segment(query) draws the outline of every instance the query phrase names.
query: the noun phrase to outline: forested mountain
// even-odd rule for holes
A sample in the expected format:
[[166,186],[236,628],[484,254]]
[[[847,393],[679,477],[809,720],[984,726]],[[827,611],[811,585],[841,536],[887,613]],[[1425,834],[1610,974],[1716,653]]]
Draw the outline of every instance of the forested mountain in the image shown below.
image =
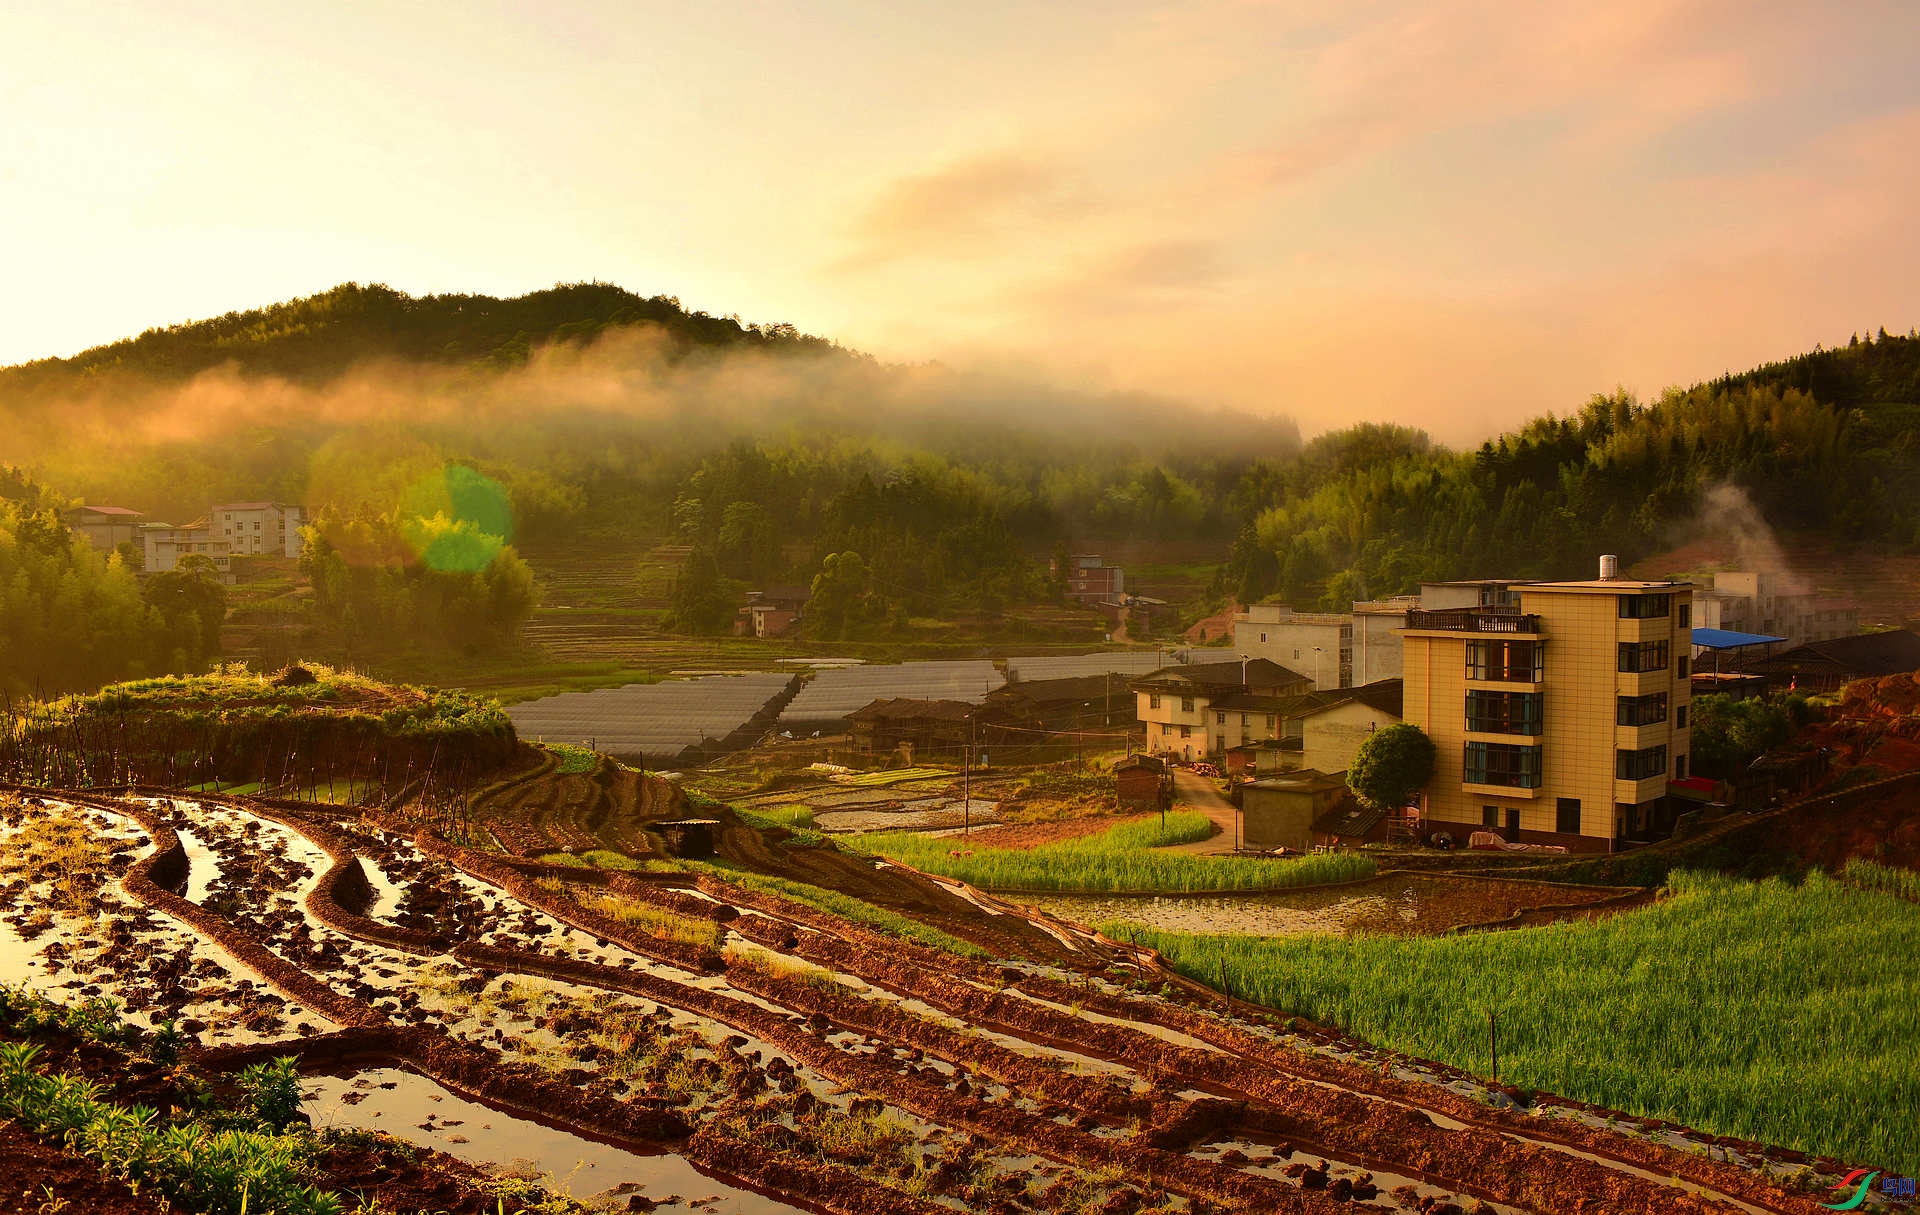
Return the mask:
[[[1064,546],[1210,541],[1223,561],[1216,595],[1328,606],[1412,589],[1423,577],[1584,575],[1599,551],[1635,558],[1666,545],[1720,495],[1739,490],[1773,526],[1901,549],[1920,544],[1920,339],[1880,334],[1641,402],[1617,392],[1460,452],[1393,424],[1360,425],[1301,444],[1291,420],[1195,410],[1192,403],[1080,392],[1032,378],[884,364],[781,325],[747,326],[595,283],[502,300],[479,296],[410,297],[383,287],[344,286],[312,298],[159,331],[73,357],[0,370],[0,459],[65,495],[185,522],[216,500],[271,498],[306,503],[320,520],[309,568],[315,621],[362,647],[407,631],[467,647],[510,644],[536,600],[540,565],[519,555],[601,544],[678,543],[691,550],[669,627],[721,628],[745,586],[827,579],[841,610],[833,630],[884,635],[913,616],[984,613],[1049,596],[1043,557]],[[204,647],[144,648],[141,664],[204,661]]]
[[1246,601],[1277,594],[1296,604],[1335,605],[1412,589],[1422,578],[1585,576],[1598,552],[1617,553],[1629,561],[1664,547],[1693,526],[1711,526],[1714,500],[1736,490],[1776,530],[1820,532],[1836,545],[1867,543],[1909,550],[1920,542],[1920,339],[1883,334],[1688,389],[1671,389],[1649,404],[1622,393],[1598,396],[1570,416],[1543,416],[1470,452],[1433,447],[1421,433],[1369,425],[1321,437],[1291,460],[1261,463],[1249,471],[1236,495],[1244,521],[1219,585]]

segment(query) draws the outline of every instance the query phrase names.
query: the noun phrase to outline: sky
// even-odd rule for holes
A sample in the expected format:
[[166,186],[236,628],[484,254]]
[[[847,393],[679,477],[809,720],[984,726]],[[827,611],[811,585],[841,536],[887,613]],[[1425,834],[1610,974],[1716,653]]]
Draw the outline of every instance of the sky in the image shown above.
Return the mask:
[[1367,419],[1407,423],[1462,444],[1621,385],[1644,394],[1845,340],[1855,331],[1920,325],[1920,6],[1904,0],[1843,5],[1624,0],[1602,5],[1510,0],[1133,3],[863,3],[300,3],[0,3],[0,363],[66,354],[160,325],[245,309],[359,280],[411,291],[510,294],[593,278],[748,321],[786,321],[890,360],[1010,369],[1078,386],[1164,395],[1170,431],[1189,409],[1224,406],[1291,415],[1308,435]]

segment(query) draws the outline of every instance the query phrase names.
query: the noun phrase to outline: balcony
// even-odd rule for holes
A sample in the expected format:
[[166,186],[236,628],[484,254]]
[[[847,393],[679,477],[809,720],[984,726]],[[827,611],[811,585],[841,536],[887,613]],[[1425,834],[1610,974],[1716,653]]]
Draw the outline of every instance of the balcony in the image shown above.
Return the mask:
[[1492,634],[1537,634],[1541,631],[1539,615],[1473,608],[1437,610],[1410,610],[1407,614],[1407,629],[1420,630]]

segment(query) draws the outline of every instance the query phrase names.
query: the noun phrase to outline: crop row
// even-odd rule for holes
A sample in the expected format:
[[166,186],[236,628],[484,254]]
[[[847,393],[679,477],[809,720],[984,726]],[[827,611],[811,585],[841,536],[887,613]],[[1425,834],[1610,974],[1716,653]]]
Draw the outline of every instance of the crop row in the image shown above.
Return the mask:
[[1920,1123],[1887,1112],[1920,1109],[1920,976],[1909,963],[1920,954],[1920,907],[1886,895],[1857,890],[1816,873],[1799,886],[1681,872],[1670,876],[1673,898],[1605,920],[1439,938],[1337,937],[1267,938],[1176,934],[1123,923],[1102,926],[1107,934],[1154,948],[1180,972],[1248,1000],[1327,1023],[1389,1048],[1486,1073],[1497,1043],[1500,1079],[1620,1110],[1912,1172],[1920,1170]]
[[1095,835],[1029,849],[961,848],[955,839],[896,832],[847,837],[846,846],[990,890],[1065,892],[1189,893],[1213,891],[1263,891],[1358,880],[1376,873],[1372,859],[1343,853],[1319,854],[1289,860],[1200,856],[1163,849],[1207,837],[1212,825],[1203,813],[1184,811],[1147,819],[1123,823]]

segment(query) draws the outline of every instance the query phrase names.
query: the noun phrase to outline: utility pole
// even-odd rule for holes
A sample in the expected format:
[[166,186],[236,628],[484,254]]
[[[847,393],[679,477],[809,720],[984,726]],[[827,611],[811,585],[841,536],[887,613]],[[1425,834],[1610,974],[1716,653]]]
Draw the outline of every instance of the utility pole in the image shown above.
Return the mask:
[[971,765],[974,746],[977,742],[977,713],[969,712],[969,743],[964,752],[963,765],[963,837],[970,835],[970,815],[971,807],[970,784]]

